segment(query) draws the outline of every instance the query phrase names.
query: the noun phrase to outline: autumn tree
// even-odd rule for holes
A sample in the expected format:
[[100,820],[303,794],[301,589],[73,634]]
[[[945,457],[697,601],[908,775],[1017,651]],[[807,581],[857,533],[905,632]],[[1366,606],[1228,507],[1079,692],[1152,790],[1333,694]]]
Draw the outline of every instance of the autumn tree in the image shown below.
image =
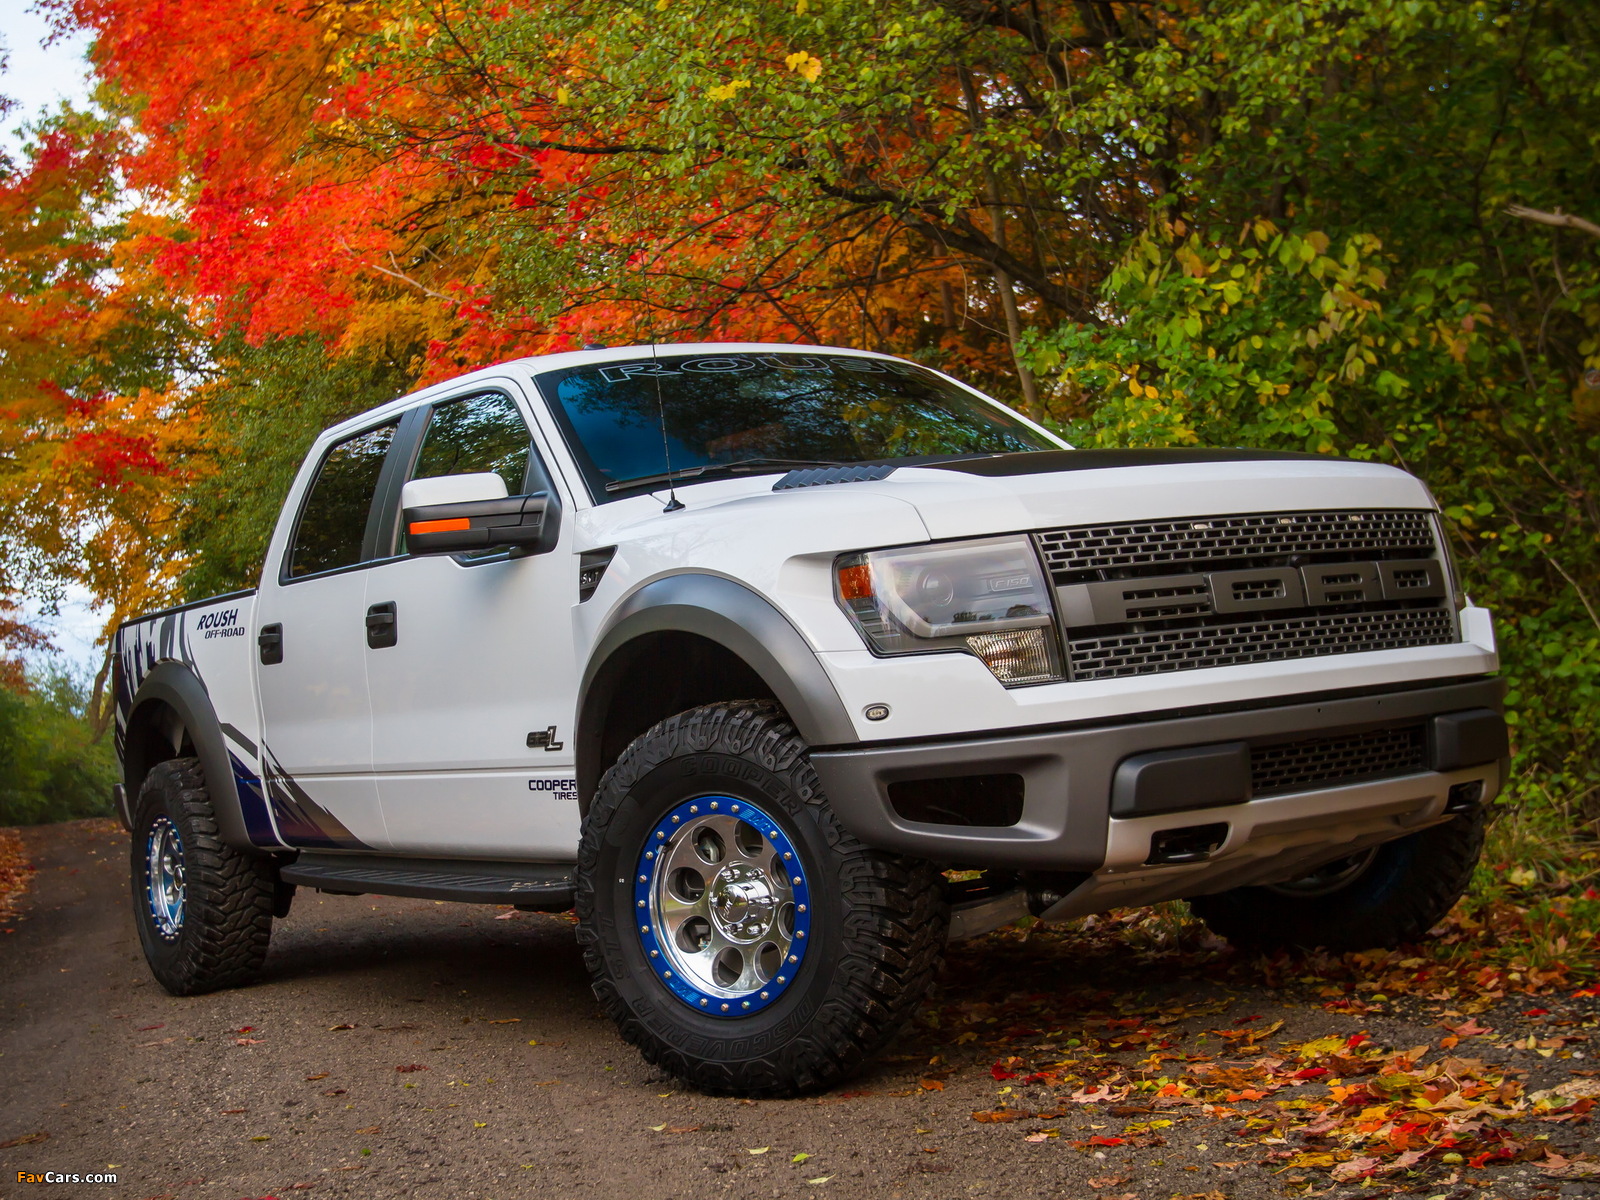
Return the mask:
[[[64,0],[61,12],[94,32],[112,143],[73,142],[131,190],[117,218],[67,225],[27,252],[78,264],[33,275],[40,315],[56,305],[82,337],[162,331],[136,353],[69,354],[29,378],[69,379],[68,362],[100,362],[89,415],[6,378],[6,404],[26,396],[27,459],[14,479],[65,478],[83,496],[153,490],[150,510],[181,551],[188,587],[209,589],[248,581],[295,459],[320,425],[428,380],[502,358],[598,341],[756,337],[845,343],[909,353],[1002,393],[1088,444],[1238,442],[1393,460],[1426,477],[1442,500],[1474,594],[1500,610],[1525,764],[1595,786],[1600,559],[1595,9],[1576,0]],[[134,387],[104,364],[151,361],[153,345],[183,346],[188,362],[153,370]],[[22,498],[12,499],[44,559],[69,553]],[[45,214],[47,153],[11,180]],[[116,472],[95,483],[93,446],[112,449]],[[90,380],[59,383],[74,405],[90,394]]]

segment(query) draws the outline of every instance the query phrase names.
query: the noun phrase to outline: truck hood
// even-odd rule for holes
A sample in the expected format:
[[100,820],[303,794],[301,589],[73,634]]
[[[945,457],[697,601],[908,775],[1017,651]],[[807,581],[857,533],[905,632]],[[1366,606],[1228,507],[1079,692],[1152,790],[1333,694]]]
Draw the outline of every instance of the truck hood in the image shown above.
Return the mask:
[[[1429,490],[1416,477],[1390,466],[1325,457],[1240,450],[1041,451],[898,467],[882,479],[815,483],[773,489],[780,479],[769,475],[678,486],[678,495],[691,511],[733,519],[815,507],[817,517],[838,515],[841,500],[871,510],[896,500],[913,508],[933,540],[1058,527],[1223,514],[1349,509],[1412,509],[1436,507]],[[630,509],[643,500],[656,515],[656,504],[642,497],[615,506]],[[803,472],[823,479],[841,472]]]

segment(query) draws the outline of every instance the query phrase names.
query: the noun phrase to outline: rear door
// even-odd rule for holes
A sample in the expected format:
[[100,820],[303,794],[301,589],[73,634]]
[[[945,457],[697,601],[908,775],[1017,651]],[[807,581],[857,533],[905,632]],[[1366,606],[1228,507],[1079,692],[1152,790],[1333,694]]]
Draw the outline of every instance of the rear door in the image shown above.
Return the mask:
[[391,455],[401,423],[397,418],[340,440],[325,451],[302,501],[287,550],[265,573],[257,604],[257,675],[263,732],[261,757],[269,806],[284,841],[293,846],[333,849],[386,849],[388,845],[372,769],[372,720],[366,669],[366,592],[380,518],[376,499],[390,485]]
[[[559,540],[547,552],[518,556],[506,551],[405,557],[396,486],[389,500],[394,556],[368,571],[367,604],[392,603],[396,619],[394,645],[367,651],[367,673],[372,697],[374,765],[386,828],[397,852],[569,862],[576,850],[578,823],[572,730],[577,679],[570,617],[577,593],[577,558],[570,551],[570,523],[553,507],[547,519],[559,522]],[[546,492],[570,514],[571,510],[531,435],[515,383],[440,400],[419,414],[420,442],[404,474],[405,479],[480,472],[499,472],[511,495]]]

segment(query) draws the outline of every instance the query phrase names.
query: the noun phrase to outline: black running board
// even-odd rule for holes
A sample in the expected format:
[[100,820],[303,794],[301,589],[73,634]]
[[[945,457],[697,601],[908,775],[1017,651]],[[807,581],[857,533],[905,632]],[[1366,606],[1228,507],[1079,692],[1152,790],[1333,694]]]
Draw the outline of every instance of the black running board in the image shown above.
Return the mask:
[[472,903],[509,904],[532,911],[564,912],[574,906],[573,864],[553,864],[424,859],[303,852],[295,862],[279,869],[282,881],[337,894],[378,894]]

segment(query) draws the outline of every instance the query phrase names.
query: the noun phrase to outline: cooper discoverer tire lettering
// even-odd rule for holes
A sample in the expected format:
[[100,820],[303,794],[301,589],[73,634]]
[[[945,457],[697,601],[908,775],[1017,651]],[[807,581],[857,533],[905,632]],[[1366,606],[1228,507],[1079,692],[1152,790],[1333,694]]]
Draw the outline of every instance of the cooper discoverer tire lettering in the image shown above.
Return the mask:
[[157,763],[146,777],[135,805],[131,854],[132,898],[140,941],[153,975],[166,990],[176,995],[191,995],[251,983],[266,958],[277,889],[269,861],[239,853],[222,842],[198,758],[184,758]]
[[1483,845],[1485,816],[1481,807],[1433,827],[1381,845],[1368,852],[1329,865],[1304,879],[1277,886],[1251,886],[1190,899],[1191,909],[1210,929],[1237,945],[1250,948],[1319,947],[1335,952],[1392,947],[1420,939],[1447,914],[1468,886]]
[[604,777],[583,826],[577,869],[578,934],[597,997],[622,1033],[649,1061],[707,1091],[778,1097],[832,1086],[858,1069],[908,1021],[934,975],[944,945],[947,917],[939,873],[931,864],[869,849],[838,825],[807,758],[805,743],[773,704],[752,701],[708,705],[669,718],[636,739]]

